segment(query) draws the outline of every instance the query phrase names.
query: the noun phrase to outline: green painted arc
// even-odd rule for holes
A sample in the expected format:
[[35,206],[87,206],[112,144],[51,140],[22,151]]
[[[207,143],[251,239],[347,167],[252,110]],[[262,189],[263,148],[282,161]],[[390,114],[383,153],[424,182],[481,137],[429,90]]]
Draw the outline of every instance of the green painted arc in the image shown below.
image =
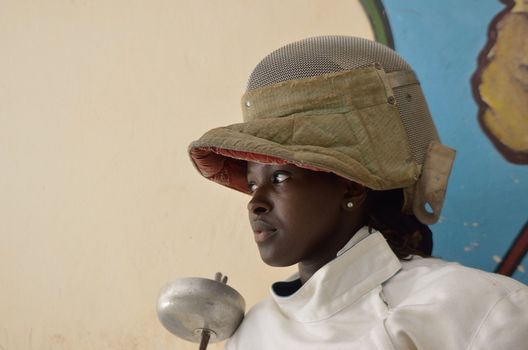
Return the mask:
[[394,49],[394,42],[389,22],[387,17],[384,11],[384,7],[381,0],[360,0],[361,3],[370,21],[371,26],[374,33],[375,40],[388,46]]

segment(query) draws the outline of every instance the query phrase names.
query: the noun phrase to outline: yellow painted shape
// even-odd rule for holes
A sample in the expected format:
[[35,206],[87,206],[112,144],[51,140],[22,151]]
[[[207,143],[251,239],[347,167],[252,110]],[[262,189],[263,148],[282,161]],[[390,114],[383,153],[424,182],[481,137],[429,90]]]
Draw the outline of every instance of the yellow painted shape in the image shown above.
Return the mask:
[[482,80],[479,88],[481,97],[489,107],[484,114],[484,122],[494,136],[513,151],[528,151],[528,13],[514,13],[506,16],[498,25],[498,35],[496,43],[490,52],[490,62],[482,74]]

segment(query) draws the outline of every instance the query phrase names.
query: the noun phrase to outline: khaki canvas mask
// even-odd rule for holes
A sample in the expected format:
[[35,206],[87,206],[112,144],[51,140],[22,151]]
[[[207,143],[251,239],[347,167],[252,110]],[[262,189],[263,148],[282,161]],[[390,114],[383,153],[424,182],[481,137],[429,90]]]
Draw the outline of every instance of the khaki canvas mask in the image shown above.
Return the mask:
[[[194,165],[203,176],[211,180],[242,192],[249,193],[246,178],[246,161],[253,161],[262,163],[281,164],[288,163],[311,170],[331,172],[375,190],[404,189],[405,202],[402,211],[413,214],[425,224],[432,224],[438,220],[443,203],[448,179],[455,153],[451,148],[441,145],[431,120],[432,130],[427,136],[409,134],[431,130],[431,126],[415,125],[402,115],[402,94],[408,104],[425,102],[417,79],[411,70],[397,70],[387,73],[382,65],[378,63],[364,67],[271,83],[248,91],[242,98],[242,106],[244,122],[213,129],[191,144],[189,150]],[[337,37],[324,37],[307,40],[330,38]]]

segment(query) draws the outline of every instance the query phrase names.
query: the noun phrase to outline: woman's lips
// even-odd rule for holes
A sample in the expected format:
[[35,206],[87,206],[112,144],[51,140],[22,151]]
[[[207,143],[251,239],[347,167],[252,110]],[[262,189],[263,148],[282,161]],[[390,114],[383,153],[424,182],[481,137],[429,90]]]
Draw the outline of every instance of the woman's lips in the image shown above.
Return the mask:
[[265,241],[271,237],[276,233],[277,229],[272,226],[266,222],[262,220],[256,220],[252,222],[252,227],[254,234],[255,241],[258,243],[264,242]]
[[265,241],[269,238],[273,236],[275,233],[275,231],[254,231],[254,234],[255,242],[260,243]]

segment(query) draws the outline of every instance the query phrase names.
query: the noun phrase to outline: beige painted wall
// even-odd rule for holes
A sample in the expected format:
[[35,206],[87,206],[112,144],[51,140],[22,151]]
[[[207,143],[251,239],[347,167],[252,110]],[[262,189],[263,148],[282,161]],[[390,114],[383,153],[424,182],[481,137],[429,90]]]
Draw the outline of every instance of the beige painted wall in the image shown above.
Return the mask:
[[366,18],[356,0],[315,1],[299,0],[248,1],[162,0],[151,1],[109,0],[56,0],[42,1],[0,0],[0,349],[197,349],[196,345],[180,341],[166,331],[157,320],[155,306],[158,292],[167,281],[180,276],[211,276],[217,270],[229,274],[231,285],[241,291],[249,305],[266,296],[269,282],[288,275],[293,269],[271,269],[260,261],[247,223],[245,204],[248,198],[204,180],[194,170],[186,154],[187,144],[212,127],[240,121],[239,102],[249,70],[268,52],[288,42],[309,36],[327,34],[352,34],[372,38]]

